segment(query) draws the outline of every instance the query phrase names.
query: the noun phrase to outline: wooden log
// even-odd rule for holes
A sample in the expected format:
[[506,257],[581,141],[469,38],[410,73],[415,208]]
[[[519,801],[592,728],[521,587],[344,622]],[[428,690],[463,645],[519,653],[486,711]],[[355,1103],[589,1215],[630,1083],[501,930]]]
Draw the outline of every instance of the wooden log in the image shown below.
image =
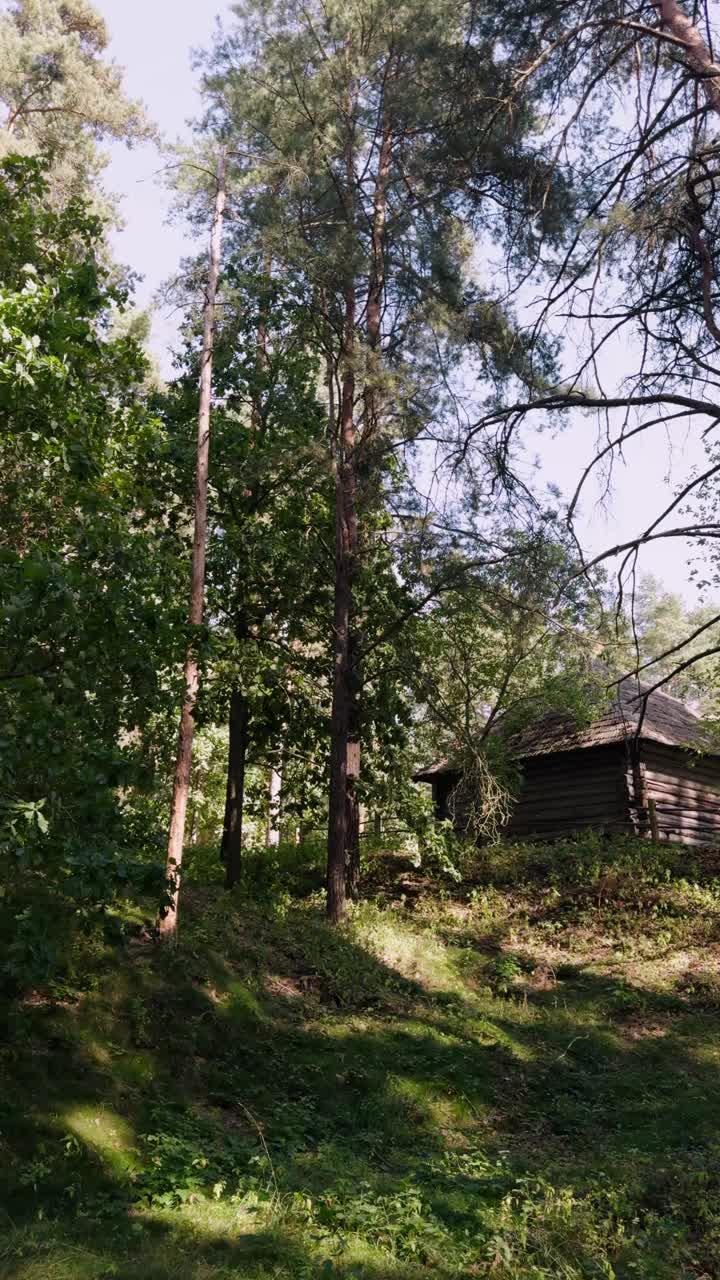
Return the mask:
[[679,802],[697,807],[706,805],[710,808],[720,809],[720,792],[707,789],[696,788],[690,789],[679,784],[674,785],[668,782],[661,782],[652,781],[649,785],[649,792],[660,800],[669,799],[675,799]]
[[720,830],[716,828],[710,828],[701,824],[690,824],[686,822],[663,822],[659,820],[659,831],[667,838],[674,838],[676,833],[698,837],[714,843],[720,843]]
[[686,791],[689,795],[694,792],[714,794],[720,796],[720,777],[709,778],[701,777],[690,778],[680,775],[664,774],[648,771],[647,776],[647,784],[650,789],[657,787],[671,787],[681,791]]
[[[690,780],[683,777],[676,777],[670,774],[658,774],[649,770],[646,775],[648,791],[654,794],[668,792],[692,798],[706,799],[716,803],[720,803],[720,777],[709,782],[699,779]],[[625,778],[630,786],[632,775],[628,773]]]
[[694,820],[690,819],[684,814],[665,815],[658,811],[658,822],[661,830],[673,830],[702,831],[714,834],[715,839],[720,835],[720,824],[710,823],[701,819]]
[[625,788],[618,783],[610,787],[591,786],[577,787],[544,787],[543,790],[523,791],[516,797],[515,804],[534,805],[543,805],[556,803],[567,804],[617,804],[626,794]]
[[709,823],[717,822],[720,818],[720,813],[717,807],[709,807],[699,804],[693,805],[684,801],[682,797],[668,795],[662,796],[655,793],[653,797],[659,812],[687,814],[689,819],[694,820],[706,817]]
[[678,752],[676,757],[658,757],[653,754],[643,756],[648,777],[653,776],[663,776],[681,779],[691,782],[708,782],[712,785],[716,785],[720,779],[720,762],[715,758],[699,758],[693,764],[684,753]]
[[576,804],[580,805],[589,804],[615,804],[626,792],[619,786],[609,787],[547,787],[542,791],[521,791],[515,803],[529,805]]
[[685,814],[690,820],[706,820],[709,825],[720,824],[720,811],[717,806],[713,807],[702,805],[691,805],[676,797],[662,797],[656,795],[654,798],[657,810],[661,814],[671,815],[676,814]]
[[557,823],[563,825],[571,825],[580,823],[584,825],[602,824],[616,820],[623,821],[630,817],[629,810],[619,806],[613,808],[607,806],[591,810],[581,807],[530,809],[516,809],[511,819],[518,824],[531,825],[540,824],[549,825]]
[[613,776],[624,767],[624,762],[618,762],[607,763],[603,762],[581,767],[575,762],[562,766],[548,766],[542,770],[524,771],[522,776],[529,782],[536,781],[540,782],[549,777],[561,779],[567,777],[576,777],[580,778],[604,776]]
[[658,808],[664,810],[687,812],[691,816],[699,816],[705,814],[712,820],[720,819],[720,807],[717,803],[684,796],[669,791],[663,792],[653,789],[652,796]]
[[597,827],[602,828],[624,821],[619,815],[609,815],[601,816],[597,815],[579,816],[573,817],[569,815],[565,818],[556,814],[543,819],[533,816],[520,820],[511,820],[511,826],[516,829],[523,828],[527,830],[535,830],[539,831],[550,830],[557,827],[568,831],[577,829]]
[[695,792],[711,794],[720,800],[720,776],[709,781],[699,778],[690,779],[682,776],[675,776],[669,773],[659,773],[648,770],[646,774],[648,786],[654,788],[658,787],[674,789],[692,794]]
[[587,772],[605,769],[610,770],[625,764],[625,754],[618,752],[596,754],[592,751],[579,750],[573,753],[558,755],[549,754],[518,762],[520,769],[527,774],[553,771],[565,773],[569,771]]
[[586,832],[590,831],[609,836],[620,834],[634,834],[632,826],[628,823],[614,823],[596,824],[582,827],[571,825],[561,825],[540,830],[535,826],[510,827],[506,828],[504,834],[509,838],[536,839],[543,842],[579,836]]
[[666,815],[659,811],[658,816],[658,823],[661,829],[666,830],[674,829],[681,830],[702,830],[720,835],[720,824],[715,824],[699,819],[695,821],[690,819],[685,814]]

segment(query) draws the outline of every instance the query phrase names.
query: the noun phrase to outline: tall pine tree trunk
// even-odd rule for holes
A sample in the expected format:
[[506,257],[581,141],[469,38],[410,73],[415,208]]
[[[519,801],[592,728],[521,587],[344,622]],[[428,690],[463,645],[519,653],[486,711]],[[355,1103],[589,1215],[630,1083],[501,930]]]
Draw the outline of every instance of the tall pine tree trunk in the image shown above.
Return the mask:
[[[225,865],[225,887],[230,889],[239,882],[242,860],[242,836],[246,763],[249,740],[249,725],[250,715],[247,701],[241,691],[234,689],[230,696],[228,725],[229,733],[225,811],[219,860]],[[267,324],[261,315],[256,335],[256,360],[259,367],[267,361]],[[239,604],[235,619],[235,637],[241,651],[249,636],[248,620],[242,604]],[[253,395],[251,411],[252,432],[259,433],[262,423],[262,408],[257,396]],[[249,514],[255,514],[258,496],[257,484],[255,480],[246,496],[246,509]],[[264,276],[269,280],[272,267],[271,259],[266,256],[264,263]]]
[[348,814],[352,809],[352,802],[348,795],[348,784],[352,792],[359,769],[359,756],[350,740],[351,723],[356,716],[351,647],[353,589],[358,541],[358,526],[356,502],[354,398],[355,394],[354,350],[355,304],[354,283],[346,288],[345,311],[344,369],[342,381],[339,455],[336,468],[334,629],[334,668],[331,725],[330,786],[327,878],[327,915],[334,922],[340,921],[347,912],[346,898]]
[[347,910],[347,864],[349,819],[352,827],[354,785],[359,773],[359,743],[350,738],[359,719],[353,675],[353,593],[358,547],[355,402],[356,314],[356,291],[354,273],[355,218],[355,93],[350,81],[347,102],[347,135],[345,147],[345,211],[349,256],[344,295],[344,305],[339,437],[335,451],[335,551],[333,677],[331,724],[327,883],[327,916],[335,924],[343,919]]
[[242,859],[242,837],[246,762],[248,742],[248,705],[241,691],[233,690],[230,701],[228,767],[224,824],[222,843],[222,858],[225,865],[225,886],[229,889],[239,882]]
[[189,616],[190,627],[197,630],[189,639],[184,668],[184,693],[181,713],[171,806],[166,867],[167,879],[173,883],[169,906],[158,922],[159,935],[162,941],[176,943],[181,868],[186,815],[191,776],[195,710],[199,685],[199,667],[197,649],[197,632],[202,624],[204,611],[210,422],[216,298],[219,278],[223,219],[225,204],[225,157],[223,152],[218,162],[216,192],[210,244],[210,260],[204,308],[199,400],[196,468],[194,491],[194,529]]
[[[372,231],[372,261],[367,303],[367,333],[369,354],[364,395],[365,418],[363,426],[363,445],[369,445],[376,430],[379,410],[379,397],[377,387],[380,375],[382,306],[385,276],[385,236],[387,205],[387,186],[392,156],[392,135],[387,122],[383,130],[375,186]],[[360,808],[356,780],[350,775],[347,781],[346,855],[348,892],[351,899],[358,900],[360,891]],[[351,757],[357,760],[359,774],[362,705],[362,681],[360,636],[351,628],[349,651],[349,660],[351,692],[348,735]]]

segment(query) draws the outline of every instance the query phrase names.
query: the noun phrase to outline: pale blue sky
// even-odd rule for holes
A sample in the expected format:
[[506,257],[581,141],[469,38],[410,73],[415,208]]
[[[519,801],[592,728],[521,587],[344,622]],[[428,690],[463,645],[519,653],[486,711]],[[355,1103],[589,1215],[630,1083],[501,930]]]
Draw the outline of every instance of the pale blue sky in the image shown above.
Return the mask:
[[[212,0],[94,0],[111,30],[111,54],[124,69],[127,92],[144,100],[149,113],[169,139],[187,135],[186,121],[200,109],[195,74],[191,68],[191,49],[208,45],[217,15],[227,13],[230,5]],[[702,456],[698,445],[678,423],[672,425],[672,441],[667,441],[661,431],[640,438],[628,447],[625,464],[616,471],[613,498],[602,510],[597,505],[600,487],[588,489],[580,531],[587,549],[593,554],[634,534],[651,523],[692,466]],[[189,245],[180,227],[167,225],[168,197],[155,178],[163,158],[150,146],[131,151],[115,145],[107,175],[107,187],[119,194],[126,227],[114,237],[117,256],[145,278],[137,289],[137,301],[145,306],[163,281],[171,276]],[[529,445],[529,455],[539,454],[545,478],[570,494],[593,451],[594,429],[590,420],[581,419],[554,440],[545,434]],[[691,601],[695,596],[687,584],[686,549],[681,543],[667,541],[645,551],[641,567],[656,574],[673,590],[682,591]],[[175,318],[159,309],[153,321],[153,346],[164,370],[170,370],[169,351],[175,335]],[[615,360],[623,362],[623,352],[616,353]]]
[[[125,71],[125,87],[130,96],[144,100],[149,115],[169,141],[188,136],[187,121],[198,113],[197,73],[191,69],[191,50],[209,45],[217,15],[230,9],[216,0],[124,0],[94,0],[111,33],[110,54]],[[117,256],[145,278],[137,287],[137,300],[140,305],[148,304],[161,283],[171,276],[189,246],[181,227],[166,224],[170,199],[156,177],[164,159],[152,145],[129,150],[119,144],[110,148],[111,162],[106,175],[106,186],[120,197],[120,209],[126,225],[113,239]],[[176,334],[173,316],[156,310],[153,327],[153,345],[164,370],[169,370],[168,349]]]

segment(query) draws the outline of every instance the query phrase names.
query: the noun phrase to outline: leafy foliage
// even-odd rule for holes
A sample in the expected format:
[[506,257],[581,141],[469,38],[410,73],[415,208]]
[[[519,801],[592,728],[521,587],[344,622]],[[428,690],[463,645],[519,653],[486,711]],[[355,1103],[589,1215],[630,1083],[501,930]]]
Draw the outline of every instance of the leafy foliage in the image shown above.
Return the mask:
[[[159,447],[160,431],[137,391],[146,369],[142,353],[131,338],[113,338],[109,332],[114,308],[125,306],[126,294],[99,259],[101,225],[77,200],[58,212],[48,207],[42,162],[13,157],[2,164],[0,206],[6,228],[0,289],[0,400],[3,409],[0,451],[5,481],[0,511],[2,666],[0,670],[2,745],[0,783],[10,821],[3,860],[4,910],[22,934],[31,918],[21,904],[29,891],[46,905],[33,907],[28,975],[38,976],[50,960],[41,956],[45,936],[49,950],[63,949],[62,934],[128,887],[139,852],[153,843],[149,831],[132,830],[122,795],[153,775],[157,745],[145,731],[149,715],[168,706],[160,675],[173,655],[177,614],[167,574],[175,557],[174,544],[144,519],[141,476],[145,460]],[[13,948],[8,963],[16,975],[23,964]]]

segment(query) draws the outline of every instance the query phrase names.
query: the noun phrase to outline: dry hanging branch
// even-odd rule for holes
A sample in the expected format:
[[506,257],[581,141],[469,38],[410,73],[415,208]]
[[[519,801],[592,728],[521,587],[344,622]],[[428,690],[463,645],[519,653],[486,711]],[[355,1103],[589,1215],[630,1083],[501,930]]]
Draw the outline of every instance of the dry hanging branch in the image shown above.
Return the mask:
[[468,838],[476,842],[495,839],[509,820],[514,798],[493,771],[482,749],[467,746],[463,756],[460,780],[450,794],[448,802],[453,825],[462,830]]

